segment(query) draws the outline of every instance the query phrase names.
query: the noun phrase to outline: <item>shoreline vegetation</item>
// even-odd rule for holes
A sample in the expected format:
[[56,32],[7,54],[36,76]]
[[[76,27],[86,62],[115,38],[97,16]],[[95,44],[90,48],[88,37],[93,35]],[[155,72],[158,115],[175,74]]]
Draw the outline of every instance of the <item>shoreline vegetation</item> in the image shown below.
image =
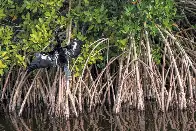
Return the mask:
[[[49,114],[56,116],[62,116],[68,118],[72,115],[78,117],[80,113],[87,111],[91,112],[98,107],[102,107],[107,106],[113,113],[118,114],[124,105],[141,111],[145,110],[146,101],[154,101],[161,112],[166,112],[169,110],[186,110],[190,107],[194,107],[196,102],[196,14],[196,2],[192,0],[186,1],[156,0],[146,5],[145,1],[129,2],[129,5],[125,2],[119,3],[115,1],[111,2],[118,5],[116,10],[108,3],[101,0],[97,2],[93,0],[77,1],[59,1],[59,5],[55,9],[53,3],[41,3],[44,8],[35,10],[31,3],[24,0],[22,3],[27,5],[21,12],[16,13],[17,19],[23,19],[17,23],[23,30],[30,31],[25,35],[24,31],[14,34],[15,27],[11,26],[6,23],[6,19],[11,10],[3,10],[4,16],[0,15],[0,22],[8,25],[1,25],[0,36],[0,57],[2,58],[0,62],[1,75],[0,86],[1,90],[0,95],[2,102],[6,103],[6,108],[11,112],[16,112],[20,117],[24,109],[30,107],[46,107]],[[61,68],[41,69],[27,75],[24,67],[31,57],[30,54],[35,51],[41,51],[44,47],[49,45],[48,41],[52,35],[49,23],[55,25],[66,25],[67,41],[72,37],[76,37],[86,42],[81,56],[71,62],[70,68],[72,72],[72,79],[67,81],[64,73]],[[87,30],[85,34],[81,34],[80,23],[87,23]],[[63,16],[58,16],[53,12],[48,11],[46,7],[54,11],[59,10],[67,15]],[[5,34],[9,35],[10,32],[10,37],[5,38]],[[15,3],[15,7],[19,8],[18,3]],[[10,4],[2,6],[4,9]],[[102,7],[96,7],[101,3]],[[57,21],[53,22],[54,16]],[[36,13],[40,13],[38,18]],[[12,24],[16,21],[12,19]],[[18,50],[22,48],[22,52]],[[29,15],[28,11],[32,12]]]

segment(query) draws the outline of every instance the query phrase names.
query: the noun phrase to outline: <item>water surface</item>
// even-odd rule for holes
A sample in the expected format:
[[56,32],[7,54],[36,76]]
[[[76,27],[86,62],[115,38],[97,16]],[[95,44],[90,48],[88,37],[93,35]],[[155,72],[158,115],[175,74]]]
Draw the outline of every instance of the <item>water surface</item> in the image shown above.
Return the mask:
[[5,113],[2,107],[0,114],[0,131],[196,131],[196,112],[193,108],[183,112],[176,110],[171,111],[166,113],[161,113],[157,109],[150,105],[145,111],[141,112],[135,110],[127,109],[122,110],[120,114],[116,115],[112,114],[110,110],[102,109],[97,108],[94,112],[88,113],[84,113],[77,118],[71,118],[67,120],[60,118],[53,117],[48,114],[47,110],[42,111],[29,109],[25,112],[23,117],[18,117],[17,114],[13,114]]

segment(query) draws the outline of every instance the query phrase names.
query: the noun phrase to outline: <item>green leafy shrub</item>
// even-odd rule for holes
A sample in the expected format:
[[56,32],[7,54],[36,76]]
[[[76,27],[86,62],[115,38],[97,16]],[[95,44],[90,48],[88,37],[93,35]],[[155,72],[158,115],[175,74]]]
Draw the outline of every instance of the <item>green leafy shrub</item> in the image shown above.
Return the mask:
[[[0,74],[3,74],[3,70],[7,68],[12,64],[19,64],[25,66],[26,64],[25,60],[28,54],[31,54],[36,51],[40,51],[45,47],[49,45],[55,28],[60,25],[67,26],[71,19],[74,25],[72,28],[72,37],[85,41],[85,45],[83,48],[82,54],[78,59],[75,68],[77,74],[79,74],[84,66],[85,61],[89,56],[89,52],[96,46],[94,45],[90,46],[91,43],[103,37],[105,38],[109,38],[110,45],[114,45],[108,57],[112,57],[119,54],[127,48],[130,33],[134,34],[136,40],[138,40],[142,31],[147,30],[153,36],[158,35],[156,27],[157,24],[169,29],[171,28],[176,12],[173,0],[145,0],[139,2],[135,1],[103,0],[94,0],[72,1],[71,12],[63,15],[59,11],[63,5],[64,0],[43,0],[39,1],[35,0],[27,0],[19,1],[5,0],[0,3],[0,45],[1,43],[0,52]],[[96,63],[97,60],[106,61],[103,51],[100,51],[108,45],[104,43],[98,46],[90,58],[88,64]],[[160,56],[159,58],[160,50],[156,47],[152,56],[159,62]],[[18,38],[18,40],[14,42],[13,38]],[[21,31],[16,33],[16,29]],[[64,10],[69,10],[65,8]],[[85,28],[83,32],[83,27]]]

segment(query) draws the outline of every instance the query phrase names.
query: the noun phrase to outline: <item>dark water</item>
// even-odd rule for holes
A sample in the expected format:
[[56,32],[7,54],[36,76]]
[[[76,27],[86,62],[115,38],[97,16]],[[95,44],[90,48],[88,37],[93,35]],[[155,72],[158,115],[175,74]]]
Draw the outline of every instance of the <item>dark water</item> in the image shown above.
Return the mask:
[[65,120],[61,118],[55,118],[48,115],[47,110],[39,111],[34,110],[30,110],[25,112],[23,117],[19,117],[15,114],[11,114],[5,113],[3,109],[1,109],[0,114],[0,131],[196,131],[196,111],[193,109],[188,110],[183,112],[176,110],[169,112],[165,113],[161,113],[152,106],[148,106],[145,111],[139,112],[135,110],[125,109],[118,115],[114,115],[109,111],[105,109],[99,109],[97,108],[94,112],[90,113],[85,113],[77,118],[70,118],[70,120]]

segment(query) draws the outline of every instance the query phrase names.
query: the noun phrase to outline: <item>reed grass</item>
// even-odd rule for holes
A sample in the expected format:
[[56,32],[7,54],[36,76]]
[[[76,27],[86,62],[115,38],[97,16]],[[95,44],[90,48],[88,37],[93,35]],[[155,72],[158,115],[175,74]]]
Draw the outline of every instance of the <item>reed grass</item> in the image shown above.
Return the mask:
[[[1,92],[1,100],[7,101],[7,107],[11,113],[17,111],[20,116],[25,108],[47,107],[49,114],[57,116],[64,116],[68,119],[72,114],[76,116],[87,110],[90,112],[99,106],[108,105],[113,111],[113,113],[119,113],[123,105],[140,110],[145,110],[145,100],[152,100],[156,102],[160,111],[165,112],[172,108],[176,107],[182,110],[195,105],[196,97],[196,80],[195,61],[196,57],[194,49],[196,49],[196,44],[188,44],[193,39],[190,31],[185,31],[177,36],[177,37],[168,31],[157,26],[158,29],[163,41],[164,47],[162,55],[162,65],[156,63],[152,56],[152,48],[153,42],[150,38],[147,31],[143,32],[144,36],[140,38],[139,48],[135,45],[137,44],[132,34],[130,35],[129,48],[117,56],[115,57],[109,58],[109,54],[111,50],[108,39],[103,38],[91,44],[94,47],[89,54],[82,72],[79,77],[72,76],[72,80],[66,80],[65,74],[60,68],[48,70],[44,69],[39,70],[35,75],[26,75],[26,72],[21,68],[11,67],[9,72],[5,75],[4,79],[1,83],[2,87]],[[88,63],[90,56],[93,55],[94,50],[101,44],[108,45],[102,50],[106,50],[107,54],[106,67],[96,73],[97,78],[93,78],[92,70]],[[184,37],[183,33],[187,35],[191,37]]]

